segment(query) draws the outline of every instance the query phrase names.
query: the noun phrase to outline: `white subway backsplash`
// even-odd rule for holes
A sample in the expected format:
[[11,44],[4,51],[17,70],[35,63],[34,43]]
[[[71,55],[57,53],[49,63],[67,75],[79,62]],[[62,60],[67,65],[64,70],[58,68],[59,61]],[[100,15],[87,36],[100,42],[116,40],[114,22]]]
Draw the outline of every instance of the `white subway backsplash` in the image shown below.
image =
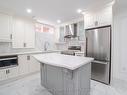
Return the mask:
[[54,35],[46,33],[36,32],[36,36],[35,39],[36,37],[35,42],[35,48],[34,49],[30,49],[24,48],[26,49],[20,49],[12,48],[12,43],[0,42],[0,53],[4,53],[15,52],[24,52],[27,51],[25,52],[29,51],[27,52],[32,51],[45,50],[43,49],[44,47],[44,42],[47,41],[50,43],[50,47],[49,45],[48,50],[53,50],[54,49],[55,51],[55,44],[54,39]]
[[29,51],[38,50],[36,48],[34,49],[16,49],[12,48],[12,43],[6,43],[2,42],[2,44],[0,41],[0,53],[4,53],[15,52],[22,52]]

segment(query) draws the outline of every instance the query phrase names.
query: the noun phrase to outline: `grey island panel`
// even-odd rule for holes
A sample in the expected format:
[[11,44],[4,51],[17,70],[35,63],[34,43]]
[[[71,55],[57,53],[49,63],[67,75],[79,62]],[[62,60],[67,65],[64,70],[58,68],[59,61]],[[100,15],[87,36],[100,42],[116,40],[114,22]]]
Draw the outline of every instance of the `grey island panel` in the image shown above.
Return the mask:
[[45,64],[40,64],[41,66],[41,84],[46,88],[54,95],[90,95],[90,86],[91,70],[91,64],[89,63],[87,64],[86,64],[79,68],[74,70],[70,70],[65,68],[59,67],[54,66]]

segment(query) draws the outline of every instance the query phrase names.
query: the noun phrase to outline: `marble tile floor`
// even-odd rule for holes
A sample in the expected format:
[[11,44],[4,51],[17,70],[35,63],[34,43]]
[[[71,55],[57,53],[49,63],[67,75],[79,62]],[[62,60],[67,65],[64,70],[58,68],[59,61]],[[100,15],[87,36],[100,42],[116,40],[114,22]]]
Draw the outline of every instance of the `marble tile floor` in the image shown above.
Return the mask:
[[[52,95],[52,94],[48,92],[45,88],[40,85],[40,74],[38,73],[33,75],[32,75],[18,80],[10,83],[6,84],[0,86],[0,95]],[[127,95],[127,91],[126,89],[122,89],[118,87],[119,88],[117,88],[103,84],[95,81],[91,80],[91,95]]]

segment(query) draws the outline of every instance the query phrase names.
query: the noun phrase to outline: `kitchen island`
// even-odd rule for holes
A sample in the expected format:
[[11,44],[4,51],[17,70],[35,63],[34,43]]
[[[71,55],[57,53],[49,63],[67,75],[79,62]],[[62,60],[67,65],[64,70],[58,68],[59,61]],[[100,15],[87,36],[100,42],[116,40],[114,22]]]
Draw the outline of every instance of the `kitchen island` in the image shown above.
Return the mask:
[[41,68],[41,82],[42,86],[43,86],[49,90],[53,95],[89,95],[90,90],[90,86],[91,70],[91,64],[89,63],[95,59],[86,57],[73,56],[60,54],[54,53],[50,53],[46,54],[37,54],[32,56],[42,64],[40,64]]

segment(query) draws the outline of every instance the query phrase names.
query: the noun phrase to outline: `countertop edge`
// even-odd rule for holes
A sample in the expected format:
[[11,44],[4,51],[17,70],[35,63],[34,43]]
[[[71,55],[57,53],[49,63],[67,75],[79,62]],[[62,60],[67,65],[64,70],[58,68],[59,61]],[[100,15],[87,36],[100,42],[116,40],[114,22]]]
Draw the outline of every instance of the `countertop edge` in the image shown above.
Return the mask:
[[[54,66],[64,68],[71,70],[74,70],[79,68],[84,65],[91,63],[94,59],[95,58],[89,58],[89,60],[87,59],[86,63],[85,61],[76,66],[71,66],[73,67],[62,64],[51,63],[43,60],[40,60],[40,59],[35,56],[37,55],[31,55],[41,64],[51,65]],[[88,58],[88,57],[87,56],[87,58]]]
[[47,51],[30,51],[26,52],[28,51],[24,52],[11,52],[5,53],[1,53],[0,56],[10,56],[13,55],[11,56],[15,55],[19,55],[32,54],[37,54],[44,53],[57,52],[62,52],[59,50],[51,50]]

